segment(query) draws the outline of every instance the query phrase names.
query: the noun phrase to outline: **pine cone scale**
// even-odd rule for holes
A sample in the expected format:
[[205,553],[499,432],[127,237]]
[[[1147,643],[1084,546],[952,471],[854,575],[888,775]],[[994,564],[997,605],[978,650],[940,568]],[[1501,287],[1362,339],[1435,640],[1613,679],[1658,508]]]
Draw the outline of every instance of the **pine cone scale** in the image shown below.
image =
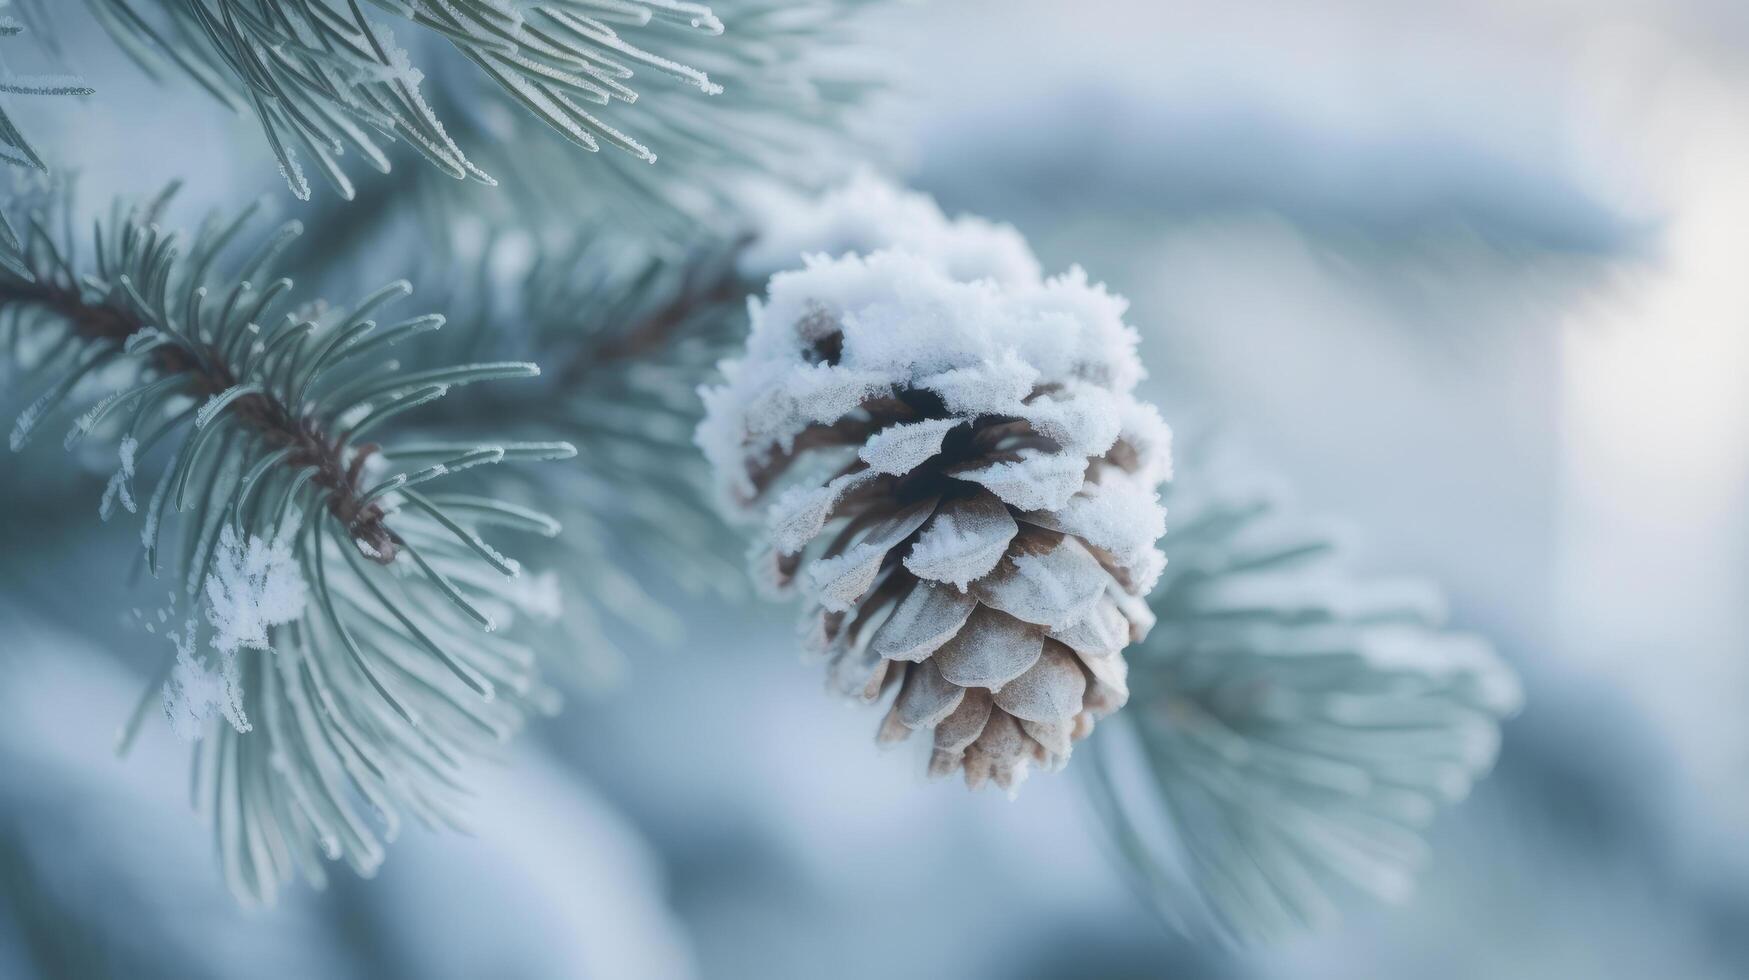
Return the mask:
[[891,710],[906,727],[914,731],[935,727],[959,707],[967,692],[966,688],[948,681],[941,673],[935,662],[931,660],[908,668],[904,684]]
[[941,586],[928,582],[919,582],[895,607],[874,633],[870,643],[877,654],[890,660],[923,661],[959,632],[978,605],[976,598],[949,586]]
[[1042,631],[989,606],[979,605],[973,612],[962,629],[930,658],[948,680],[963,687],[980,687],[995,690],[1029,670],[1043,653],[1044,639]]
[[1006,505],[993,495],[981,492],[952,500],[938,510],[903,560],[905,568],[920,578],[953,585],[963,591],[972,582],[990,573],[1007,553],[1010,544],[1020,532],[1020,526]]
[[993,692],[995,704],[1003,710],[1021,720],[1048,724],[1067,722],[1082,710],[1087,681],[1079,659],[1066,646],[1053,642],[1046,642],[1039,658],[1027,671]]

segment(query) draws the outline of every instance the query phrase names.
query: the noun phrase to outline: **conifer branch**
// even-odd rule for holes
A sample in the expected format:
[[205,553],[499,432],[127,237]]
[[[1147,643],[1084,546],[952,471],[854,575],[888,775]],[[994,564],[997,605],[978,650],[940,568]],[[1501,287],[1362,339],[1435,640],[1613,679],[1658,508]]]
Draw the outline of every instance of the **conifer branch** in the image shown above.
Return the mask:
[[746,241],[702,242],[686,252],[630,258],[621,244],[587,233],[571,244],[534,248],[532,262],[520,269],[505,269],[505,254],[528,254],[525,236],[507,233],[488,242],[483,254],[453,259],[456,265],[432,277],[460,284],[447,304],[459,322],[445,334],[443,358],[522,359],[537,351],[556,367],[531,384],[489,390],[471,413],[436,405],[431,416],[444,431],[469,433],[485,418],[515,417],[537,428],[538,436],[576,445],[579,458],[560,483],[535,470],[491,473],[495,496],[536,501],[555,507],[569,529],[562,563],[554,557],[567,614],[558,626],[572,647],[612,654],[624,644],[624,625],[636,636],[669,643],[679,638],[681,626],[667,592],[737,594],[741,576],[732,559],[732,539],[710,504],[705,473],[689,438],[702,410],[696,389],[745,328],[746,299],[755,288],[736,267]]
[[744,238],[725,246],[720,253],[703,248],[689,261],[680,262],[668,288],[651,291],[656,301],[648,308],[630,315],[613,329],[581,323],[572,330],[577,338],[555,381],[561,390],[574,391],[586,383],[591,373],[624,362],[655,357],[672,344],[689,338],[688,330],[705,323],[721,337],[735,307],[743,304],[756,287],[741,276],[734,261],[750,239]]
[[456,71],[433,71],[427,81],[431,102],[447,120],[457,141],[477,149],[476,162],[503,180],[502,193],[487,193],[477,185],[420,178],[440,220],[459,214],[486,215],[527,228],[572,228],[581,220],[632,229],[688,247],[702,228],[722,237],[744,230],[750,184],[763,182],[812,191],[884,156],[887,144],[873,129],[874,110],[897,85],[874,43],[879,16],[904,0],[716,0],[711,6],[725,26],[721,37],[699,32],[666,32],[660,48],[671,59],[703,70],[723,92],[705,99],[670,78],[657,80],[640,91],[635,122],[638,139],[659,157],[653,164],[628,153],[603,154],[588,167],[576,166],[574,145],[529,114],[492,112],[475,77]]
[[1422,831],[1443,806],[1457,802],[1492,765],[1500,741],[1499,722],[1517,711],[1522,697],[1516,677],[1480,638],[1447,629],[1442,596],[1422,583],[1364,579],[1352,573],[1332,532],[1295,514],[1280,489],[1205,449],[1183,453],[1168,495],[1172,559],[1150,604],[1159,622],[1130,656],[1131,701],[1123,723],[1095,740],[1089,789],[1126,863],[1165,918],[1185,930],[1245,942],[1274,940],[1337,917],[1337,893],[1348,888],[1392,901],[1406,898],[1425,850]]
[[[171,570],[170,604],[139,623],[146,632],[167,635],[173,647],[122,737],[127,744],[162,683],[164,709],[178,732],[197,739],[197,797],[212,815],[230,887],[246,901],[269,901],[295,869],[317,884],[324,880],[318,856],[347,859],[360,874],[374,871],[405,810],[428,824],[454,824],[465,790],[458,773],[465,761],[511,735],[529,711],[552,709],[556,697],[540,684],[533,650],[497,629],[555,613],[539,588],[483,536],[493,526],[557,534],[557,522],[532,510],[433,489],[478,466],[574,456],[570,445],[481,439],[441,446],[395,439],[380,430],[467,384],[539,375],[530,362],[463,363],[403,371],[388,349],[440,328],[442,317],[418,316],[379,328],[376,313],[411,289],[394,282],[347,309],[289,305],[293,284],[270,273],[273,256],[299,231],[294,222],[239,260],[228,248],[249,217],[207,224],[184,255],[158,224],[169,193],[97,225],[89,264],[72,247],[64,199],[34,209],[0,279],[0,338],[43,389],[13,427],[15,452],[63,405],[95,396],[66,435],[69,450],[99,431],[116,437],[121,467],[109,482],[99,513],[143,512],[142,557],[153,576]],[[149,499],[133,490],[160,446],[169,450]],[[356,810],[360,800],[371,803],[374,821]]]
[[[382,504],[362,500],[361,470],[378,447],[367,442],[348,454],[345,438],[325,431],[317,419],[297,417],[277,392],[250,389],[236,376],[236,369],[212,340],[190,338],[188,345],[162,343],[152,346],[146,357],[146,370],[157,377],[179,381],[170,389],[202,403],[229,392],[243,392],[229,401],[228,408],[240,428],[254,435],[287,469],[312,471],[310,482],[324,493],[325,505],[377,564],[392,564],[396,555],[395,535],[387,528]],[[93,362],[125,354],[127,339],[152,328],[153,321],[120,295],[92,296],[75,284],[57,281],[51,277],[0,281],[0,312],[42,312],[66,324],[71,335],[94,349]],[[13,450],[23,447],[35,422],[34,416],[27,425],[14,429]]]
[[[382,144],[403,138],[440,170],[453,178],[495,183],[450,136],[420,90],[424,75],[387,27],[370,19],[357,0],[89,0],[90,9],[124,49],[153,76],[179,71],[233,109],[254,113],[292,191],[301,199],[311,195],[301,160],[310,160],[340,196],[351,200],[355,188],[339,160],[350,148],[385,174],[391,164]],[[657,159],[654,151],[595,112],[613,104],[634,102],[645,74],[669,75],[709,96],[721,91],[705,73],[634,43],[634,36],[660,43],[673,34],[716,36],[724,27],[705,5],[677,0],[547,0],[515,5],[496,0],[449,0],[440,4],[394,0],[364,1],[447,42],[510,99],[573,145],[592,152],[609,143],[647,164]]]
[[[93,94],[93,89],[74,78],[65,76],[20,76],[0,69],[0,93],[14,95],[87,96]],[[0,161],[46,173],[49,167],[4,111],[0,111]],[[7,0],[0,0],[0,37],[11,37],[23,33],[28,25],[34,28],[42,18],[41,11],[27,6],[21,10],[26,22],[24,24],[5,15]],[[10,234],[8,229],[0,232],[0,239]]]

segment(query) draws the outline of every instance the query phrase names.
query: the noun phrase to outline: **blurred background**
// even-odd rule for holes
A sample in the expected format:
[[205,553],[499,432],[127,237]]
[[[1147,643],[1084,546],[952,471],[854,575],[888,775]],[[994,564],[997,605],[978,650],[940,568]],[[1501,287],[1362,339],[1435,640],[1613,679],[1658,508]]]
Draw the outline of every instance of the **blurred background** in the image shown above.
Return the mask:
[[[871,713],[834,703],[795,655],[788,610],[727,601],[692,603],[682,642],[638,647],[608,687],[581,692],[483,778],[472,836],[407,833],[375,881],[337,874],[324,893],[294,887],[275,910],[240,912],[225,893],[206,831],[188,816],[185,749],[157,725],[120,761],[112,737],[138,695],[140,641],[73,570],[127,560],[130,535],[96,524],[90,474],[26,472],[16,457],[0,465],[0,484],[32,503],[0,516],[0,550],[35,548],[39,561],[0,563],[0,975],[265,976],[1184,978],[1749,977],[1749,221],[1749,7],[1717,0],[1334,0],[1309,6],[1233,0],[932,0],[888,17],[876,42],[900,87],[880,142],[889,169],[943,204],[1018,225],[1052,271],[1079,264],[1131,300],[1152,396],[1171,419],[1219,425],[1292,484],[1308,509],[1346,521],[1369,569],[1425,575],[1446,587],[1458,624],[1487,635],[1524,676],[1528,709],[1509,724],[1497,771],[1433,828],[1433,859],[1408,905],[1353,904],[1341,927],[1264,950],[1228,950],[1178,939],[1133,892],[1100,836],[1073,771],[1033,779],[1017,801],[924,782],[908,754],[876,752]],[[19,101],[14,115],[42,150],[80,158],[82,191],[97,198],[189,179],[189,209],[281,191],[253,127],[186,91],[155,88],[108,52],[73,61],[102,97],[51,109]],[[387,252],[372,271],[400,276],[411,262]]]

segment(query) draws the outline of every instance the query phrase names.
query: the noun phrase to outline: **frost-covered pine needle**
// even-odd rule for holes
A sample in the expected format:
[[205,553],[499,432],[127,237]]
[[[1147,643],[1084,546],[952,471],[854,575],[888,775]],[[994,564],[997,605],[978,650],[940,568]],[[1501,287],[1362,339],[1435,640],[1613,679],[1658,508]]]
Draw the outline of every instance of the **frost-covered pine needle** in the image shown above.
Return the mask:
[[[86,0],[91,10],[127,54],[154,73],[179,72],[233,108],[254,114],[290,188],[301,199],[312,193],[306,169],[318,171],[341,197],[351,200],[356,189],[341,160],[351,150],[380,172],[390,170],[388,144],[404,140],[439,170],[453,178],[495,183],[451,136],[423,92],[427,76],[389,26],[372,18],[356,0],[179,0],[144,11],[132,0]],[[714,38],[724,27],[707,6],[656,0],[445,0],[441,3],[371,0],[369,8],[415,28],[405,44],[448,43],[519,113],[528,113],[577,147],[592,151],[607,141],[647,163],[657,154],[598,114],[611,105],[629,106],[652,78],[676,78],[702,99],[722,91],[704,71],[656,53],[661,47],[693,37]]]
[[[0,92],[7,95],[90,96],[95,91],[76,77],[65,75],[24,75],[13,73],[0,65]],[[50,170],[48,166],[4,111],[0,111],[0,162],[43,172]],[[25,32],[25,25],[7,16],[8,2],[0,2],[0,36],[18,35]],[[10,226],[0,229],[0,239],[16,239]]]
[[1518,680],[1481,639],[1446,628],[1444,603],[1436,590],[1422,583],[1370,579],[1353,573],[1333,533],[1296,512],[1283,492],[1232,457],[1201,453],[1180,467],[1166,497],[1172,517],[1172,559],[1151,604],[1159,623],[1131,657],[1132,702],[1122,724],[1102,727],[1089,784],[1121,852],[1168,919],[1186,929],[1246,941],[1271,940],[1335,918],[1344,891],[1360,891],[1391,902],[1407,897],[1427,848],[1421,833],[1441,808],[1461,800],[1493,763],[1500,741],[1499,722],[1519,708]]
[[509,462],[565,459],[575,451],[563,442],[440,440],[429,430],[413,441],[437,453],[403,453],[397,433],[418,410],[480,383],[538,376],[532,362],[476,361],[407,369],[384,357],[390,347],[441,326],[441,317],[393,320],[382,313],[411,288],[394,282],[349,307],[293,305],[290,282],[271,275],[270,259],[299,230],[294,223],[241,258],[227,248],[244,222],[212,222],[184,249],[158,225],[167,194],[142,208],[114,208],[84,261],[44,229],[66,227],[61,199],[30,215],[30,236],[0,250],[0,343],[25,354],[25,376],[41,390],[16,426],[18,447],[63,412],[73,413],[65,444],[114,438],[120,466],[104,491],[100,514],[139,510],[142,569],[171,586],[160,622],[173,615],[182,626],[163,635],[141,618],[146,635],[167,638],[160,696],[173,731],[196,742],[196,799],[213,815],[220,859],[233,892],[246,901],[269,902],[293,874],[322,883],[324,859],[344,859],[361,874],[374,872],[405,815],[433,825],[455,825],[466,796],[463,767],[510,737],[528,714],[555,708],[520,624],[555,612],[551,596],[521,584],[520,565],[486,540],[505,529],[557,533],[551,517],[464,491],[474,470]]

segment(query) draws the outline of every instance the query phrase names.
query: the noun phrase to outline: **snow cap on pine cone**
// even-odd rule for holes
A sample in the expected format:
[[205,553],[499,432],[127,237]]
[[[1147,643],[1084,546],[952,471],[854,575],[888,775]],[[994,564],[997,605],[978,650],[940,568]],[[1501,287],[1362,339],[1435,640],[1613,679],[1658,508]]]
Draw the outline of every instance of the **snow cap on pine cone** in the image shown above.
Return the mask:
[[1042,277],[1041,266],[1018,229],[971,214],[949,219],[930,196],[900,187],[865,170],[841,187],[814,198],[786,188],[753,188],[749,205],[760,233],[741,255],[740,270],[747,279],[762,280],[777,272],[800,267],[807,256],[821,254],[834,258],[848,253],[866,254],[881,250],[899,250],[927,260],[952,279],[963,281],[986,279],[1002,284],[1036,284]]
[[765,534],[754,550],[755,576],[780,594],[802,594],[804,643],[828,660],[831,687],[872,702],[897,689],[878,737],[888,743],[921,731],[933,738],[932,776],[963,770],[968,785],[1013,788],[1034,761],[1053,769],[1068,761],[1072,744],[1128,698],[1123,648],[1143,638],[1154,621],[1144,601],[1166,564],[1155,544],[1166,528],[1157,488],[1170,476],[1169,431],[1155,410],[1131,393],[1142,376],[1134,331],[1122,321],[1127,304],[1076,270],[1055,279],[963,280],[932,258],[896,249],[865,256],[812,257],[803,269],[776,274],[764,302],[754,302],[746,356],[724,365],[725,384],[702,391],[707,411],[697,435],[731,511],[764,520]]

